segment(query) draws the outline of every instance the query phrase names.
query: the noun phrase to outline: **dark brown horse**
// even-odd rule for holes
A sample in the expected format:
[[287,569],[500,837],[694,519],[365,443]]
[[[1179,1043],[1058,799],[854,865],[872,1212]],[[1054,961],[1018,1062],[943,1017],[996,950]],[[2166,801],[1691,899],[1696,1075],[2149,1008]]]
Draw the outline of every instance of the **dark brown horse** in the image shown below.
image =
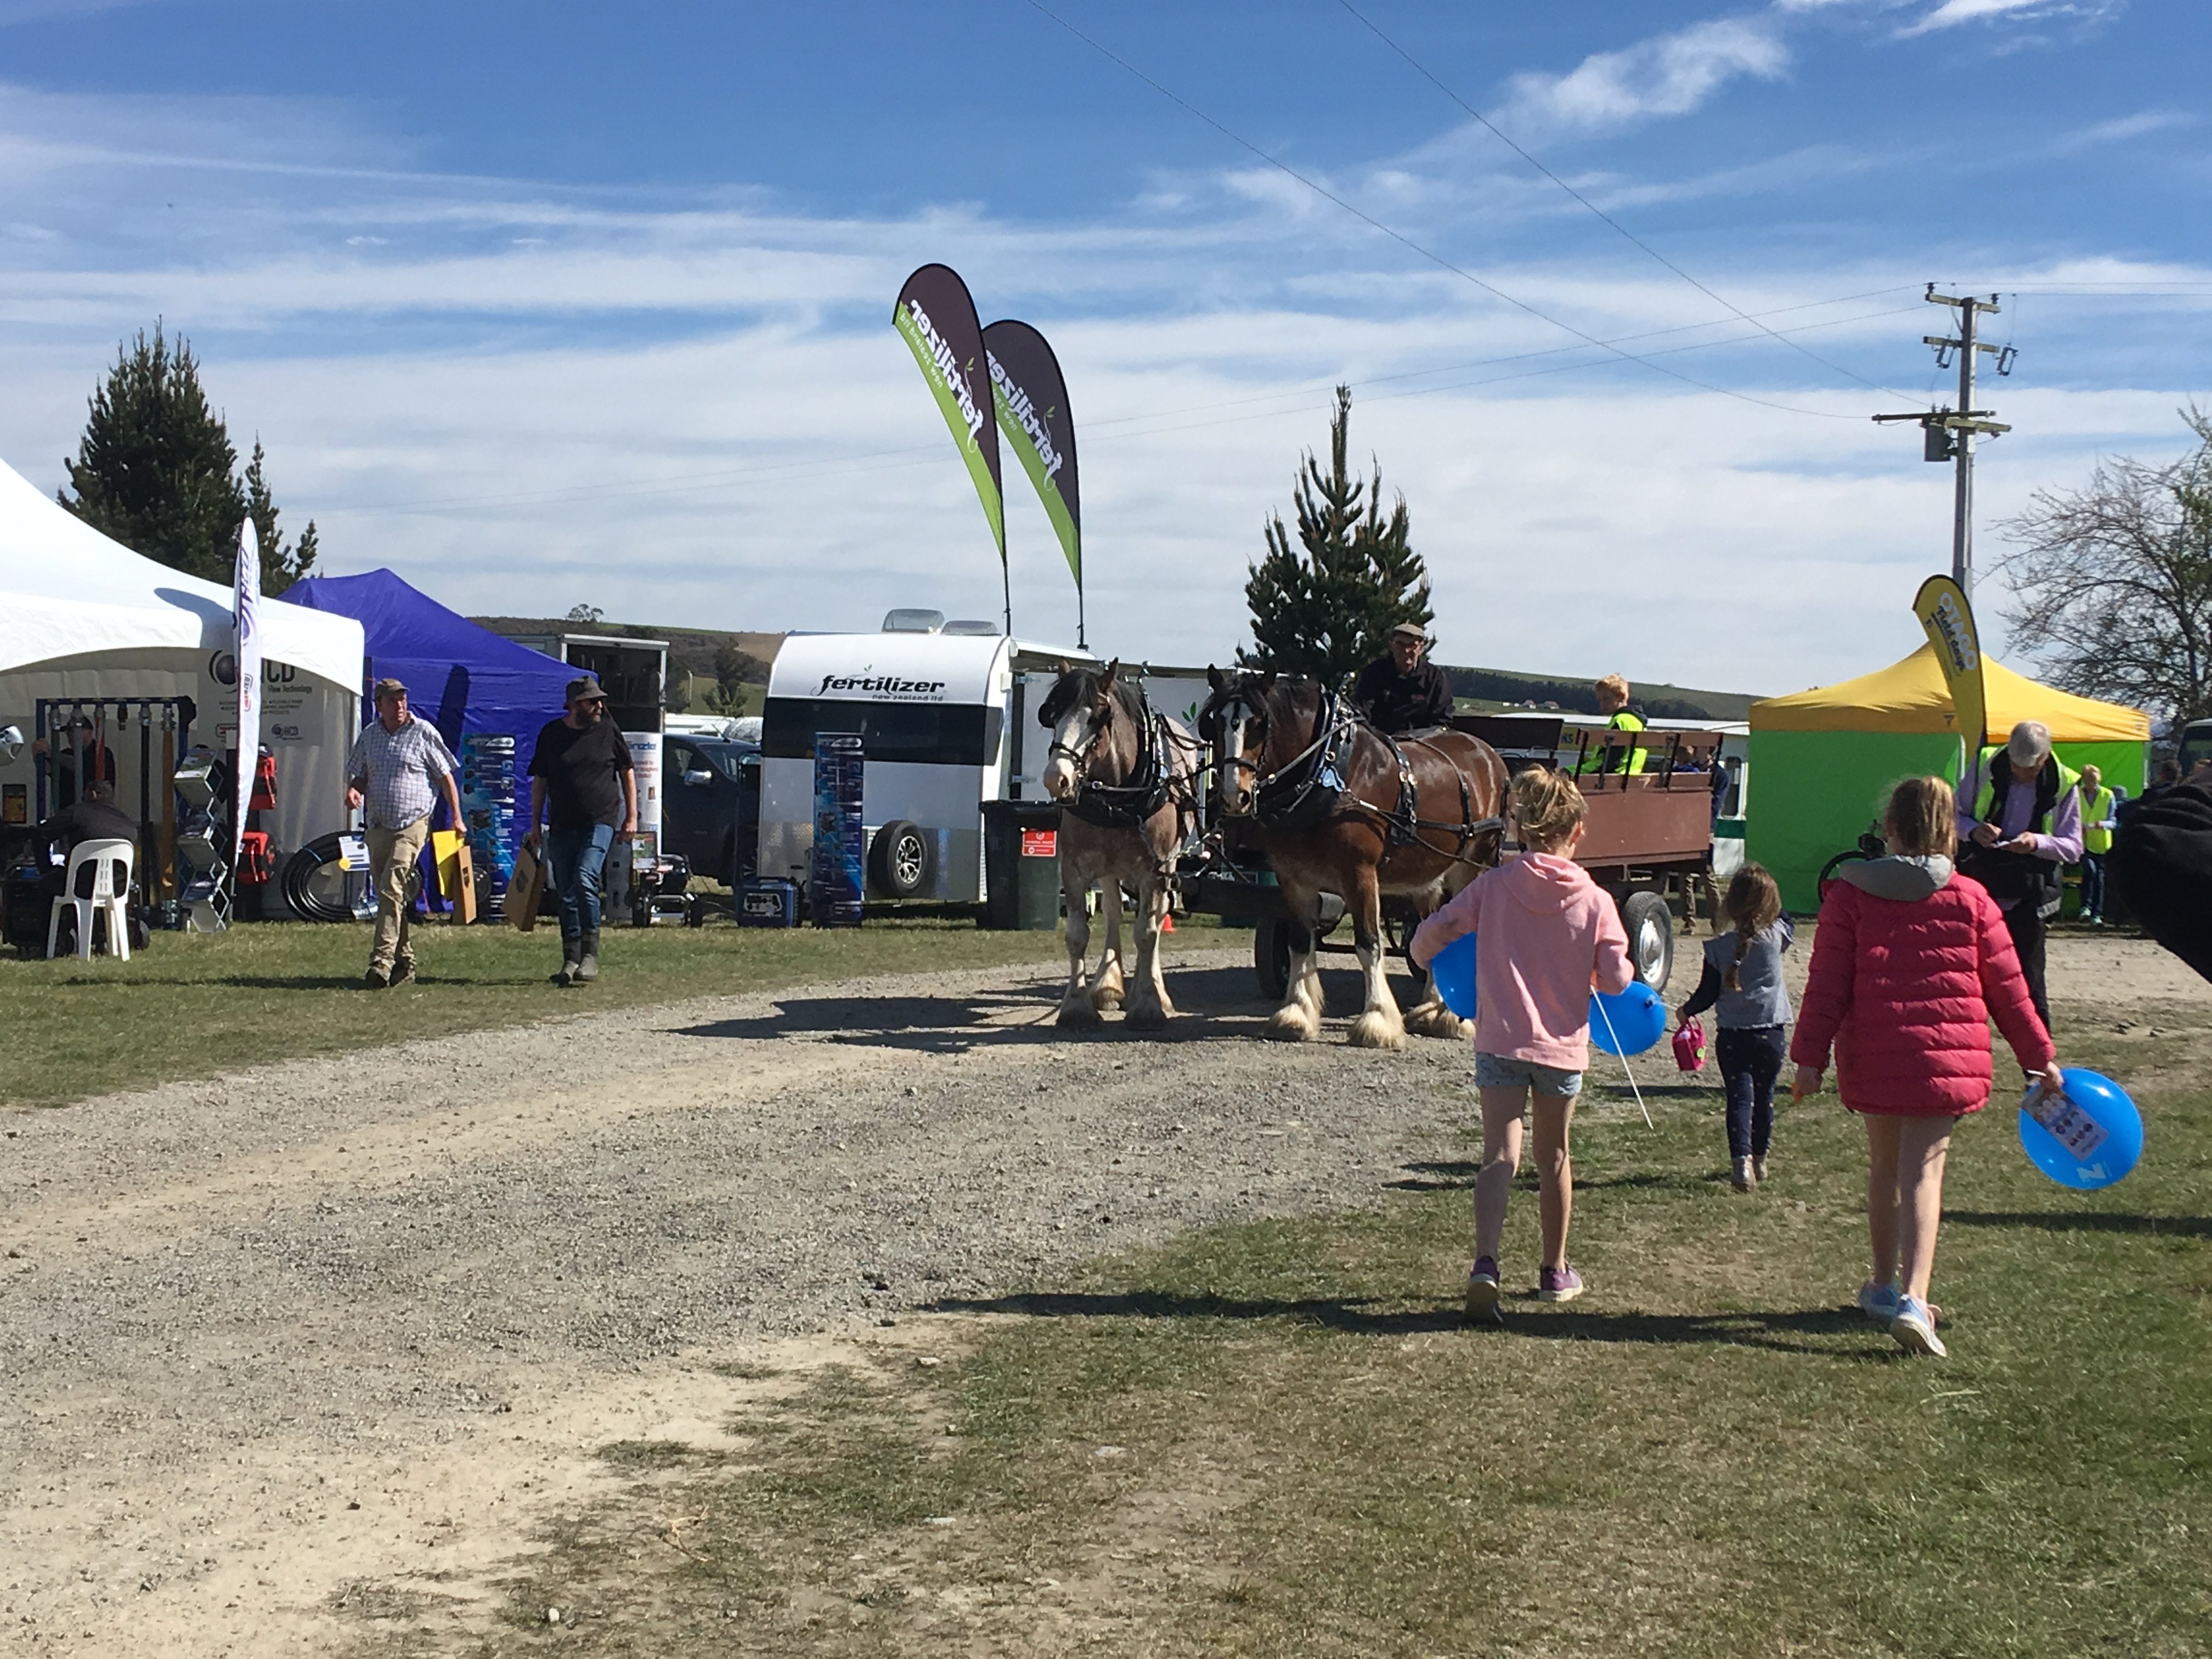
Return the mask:
[[[1038,720],[1054,733],[1042,780],[1048,794],[1064,804],[1059,851],[1070,974],[1057,1018],[1062,1026],[1097,1026],[1101,1011],[1126,1002],[1125,1024],[1138,1029],[1158,1029],[1173,1016],[1158,958],[1158,939],[1168,910],[1175,860],[1186,827],[1195,821],[1197,741],[1186,729],[1150,708],[1139,686],[1124,675],[1117,659],[1102,671],[1060,665],[1059,679],[1039,708]],[[1084,969],[1089,937],[1086,896],[1094,882],[1101,885],[1108,939],[1096,975],[1086,984]],[[1121,951],[1121,893],[1125,884],[1137,896],[1135,982],[1126,991]]]
[[1424,917],[1498,860],[1502,837],[1508,769],[1487,743],[1450,730],[1394,739],[1359,720],[1342,701],[1314,683],[1247,672],[1228,677],[1210,670],[1212,693],[1201,717],[1201,732],[1213,744],[1219,805],[1225,817],[1249,818],[1291,912],[1288,998],[1271,1019],[1271,1034],[1294,1041],[1316,1036],[1323,1008],[1317,962],[1322,895],[1334,893],[1346,903],[1365,983],[1364,1007],[1349,1038],[1355,1046],[1399,1048],[1407,1030],[1447,1038],[1463,1035],[1463,1023],[1443,1006],[1431,981],[1420,1002],[1401,1015],[1387,981],[1382,902],[1385,896],[1407,897]]

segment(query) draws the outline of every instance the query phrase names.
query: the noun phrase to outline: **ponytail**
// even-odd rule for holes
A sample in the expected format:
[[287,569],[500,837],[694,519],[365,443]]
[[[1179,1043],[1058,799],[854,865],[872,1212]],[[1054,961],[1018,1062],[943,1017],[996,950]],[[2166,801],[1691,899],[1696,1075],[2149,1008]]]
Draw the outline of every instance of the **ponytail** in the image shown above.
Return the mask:
[[1733,876],[1723,901],[1723,914],[1735,924],[1735,939],[1733,958],[1723,978],[1726,990],[1741,990],[1740,969],[1753,939],[1780,917],[1782,908],[1777,883],[1768,871],[1756,863],[1746,863]]

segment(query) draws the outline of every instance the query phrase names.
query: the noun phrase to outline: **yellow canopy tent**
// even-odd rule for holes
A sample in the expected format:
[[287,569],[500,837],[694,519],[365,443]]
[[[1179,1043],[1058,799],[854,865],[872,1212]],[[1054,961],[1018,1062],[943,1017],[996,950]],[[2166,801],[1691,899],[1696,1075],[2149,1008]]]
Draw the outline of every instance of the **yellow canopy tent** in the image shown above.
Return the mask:
[[[1752,704],[1749,751],[1753,802],[1747,823],[1747,855],[1772,870],[1792,910],[1817,907],[1819,871],[1833,854],[1850,847],[1876,817],[1887,788],[1902,776],[1934,772],[1956,781],[1959,767],[1955,717],[1940,665],[1928,644],[1885,669],[1847,681]],[[2097,763],[2106,781],[2135,794],[2142,787],[2150,730],[2145,713],[2043,686],[1984,657],[1989,741],[2001,741],[2021,720],[2039,720],[2050,727],[2060,755],[2072,767]]]

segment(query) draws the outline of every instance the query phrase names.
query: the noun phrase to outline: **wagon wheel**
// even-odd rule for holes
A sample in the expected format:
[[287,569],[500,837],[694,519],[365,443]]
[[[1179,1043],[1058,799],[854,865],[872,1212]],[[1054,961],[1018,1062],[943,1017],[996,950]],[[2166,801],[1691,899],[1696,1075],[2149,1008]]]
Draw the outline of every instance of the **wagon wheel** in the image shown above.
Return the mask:
[[1637,979],[1662,993],[1670,977],[1674,951],[1673,915],[1662,896],[1648,891],[1628,894],[1620,902],[1621,919],[1629,940],[1629,952]]
[[1287,996],[1291,963],[1289,923],[1279,918],[1265,918],[1255,923],[1254,952],[1255,975],[1261,997],[1279,1004]]

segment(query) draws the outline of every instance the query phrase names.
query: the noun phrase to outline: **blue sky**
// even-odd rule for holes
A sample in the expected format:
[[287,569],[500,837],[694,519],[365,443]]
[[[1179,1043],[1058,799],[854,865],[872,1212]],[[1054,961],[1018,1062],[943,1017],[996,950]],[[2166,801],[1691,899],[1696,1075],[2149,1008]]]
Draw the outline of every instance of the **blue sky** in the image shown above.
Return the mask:
[[[1085,475],[1093,643],[1158,660],[1225,659],[1242,635],[1242,577],[1340,379],[1355,383],[1354,441],[1406,494],[1434,574],[1444,659],[1779,690],[1868,668],[1911,646],[1911,590],[1948,557],[1948,475],[1867,413],[1923,403],[1934,381],[1925,281],[2002,293],[2020,368],[1990,393],[2019,430],[1984,452],[1981,552],[2033,489],[2079,483],[2100,454],[2178,453],[2177,404],[2210,392],[2206,11],[2177,0],[1792,0],[1761,6],[1357,3],[1424,68],[1720,301],[1661,264],[1524,163],[1336,0],[1194,7],[1046,0],[1094,46],[1026,0],[896,6],[574,8],[330,3],[121,4],[0,0],[0,455],[51,489],[116,340],[159,315],[193,339],[235,433],[261,435],[289,514],[318,518],[332,570],[389,566],[463,610],[567,609],[761,628],[869,626],[893,603],[995,615],[999,575],[978,510],[887,313],[905,270],[939,258],[964,272],[983,312],[1038,323],[1067,365]],[[1043,520],[1008,470],[1017,627],[1065,638],[1073,605]],[[1405,240],[1330,203],[1151,87],[1100,46]],[[1805,351],[1755,332],[1728,308],[1758,313]],[[1582,343],[1620,340],[1674,374]]]

